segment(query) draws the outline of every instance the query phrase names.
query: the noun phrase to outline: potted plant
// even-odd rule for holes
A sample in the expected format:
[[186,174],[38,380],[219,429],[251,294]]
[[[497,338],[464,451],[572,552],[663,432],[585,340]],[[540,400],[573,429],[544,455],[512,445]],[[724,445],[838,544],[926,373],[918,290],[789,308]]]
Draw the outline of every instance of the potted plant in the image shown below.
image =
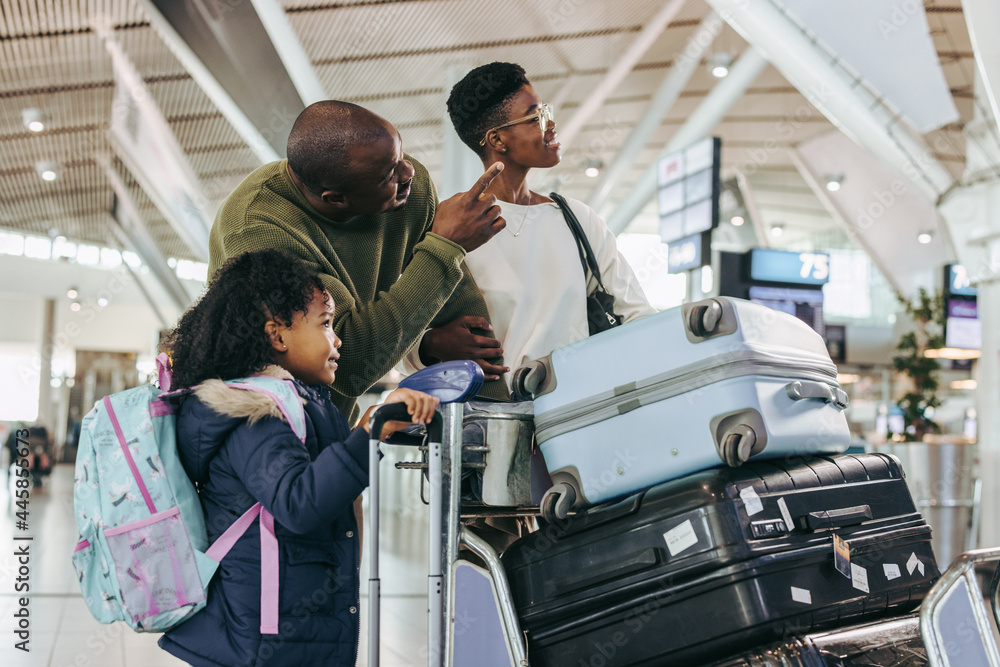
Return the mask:
[[893,369],[908,376],[913,384],[896,404],[903,410],[905,422],[905,439],[911,441],[921,441],[924,435],[930,433],[940,433],[940,427],[932,418],[934,411],[942,404],[937,393],[939,386],[938,373],[940,365],[937,359],[925,356],[926,350],[943,348],[945,344],[943,333],[946,315],[946,308],[943,293],[935,292],[932,296],[925,288],[920,288],[917,297],[911,300],[897,293],[897,299],[914,323],[916,329],[903,335],[895,348],[900,354],[892,358]]

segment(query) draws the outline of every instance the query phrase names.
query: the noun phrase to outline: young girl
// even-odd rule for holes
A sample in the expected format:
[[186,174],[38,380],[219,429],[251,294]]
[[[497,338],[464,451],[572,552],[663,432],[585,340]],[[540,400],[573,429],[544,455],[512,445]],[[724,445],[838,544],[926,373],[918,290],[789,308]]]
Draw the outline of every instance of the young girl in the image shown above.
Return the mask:
[[[173,360],[173,389],[195,388],[182,403],[176,423],[179,455],[188,475],[198,484],[211,542],[258,501],[273,515],[278,548],[279,591],[277,634],[261,632],[261,539],[257,524],[248,529],[224,558],[209,587],[207,607],[167,633],[158,642],[163,649],[195,666],[355,665],[359,633],[359,528],[352,506],[368,482],[368,411],[354,432],[330,400],[328,385],[334,380],[341,342],[331,327],[334,304],[317,276],[295,258],[273,249],[232,257],[213,277],[204,296],[181,319],[162,344]],[[304,444],[285,421],[275,400],[263,393],[230,388],[223,381],[257,374],[292,379],[305,408],[307,436]],[[399,388],[385,402],[405,402],[414,423],[428,423],[438,400],[425,394]],[[407,423],[390,421],[382,436]]]

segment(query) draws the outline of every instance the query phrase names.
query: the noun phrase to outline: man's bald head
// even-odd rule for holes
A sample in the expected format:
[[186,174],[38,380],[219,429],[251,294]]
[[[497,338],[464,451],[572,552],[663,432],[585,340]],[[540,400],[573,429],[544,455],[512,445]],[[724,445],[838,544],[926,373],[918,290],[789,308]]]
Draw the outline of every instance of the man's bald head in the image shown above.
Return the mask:
[[308,189],[319,197],[324,190],[336,190],[342,192],[348,189],[359,166],[354,157],[354,147],[374,144],[387,139],[392,140],[394,131],[384,118],[360,106],[347,102],[328,100],[314,103],[301,112],[290,131],[287,146],[287,155],[289,167]]

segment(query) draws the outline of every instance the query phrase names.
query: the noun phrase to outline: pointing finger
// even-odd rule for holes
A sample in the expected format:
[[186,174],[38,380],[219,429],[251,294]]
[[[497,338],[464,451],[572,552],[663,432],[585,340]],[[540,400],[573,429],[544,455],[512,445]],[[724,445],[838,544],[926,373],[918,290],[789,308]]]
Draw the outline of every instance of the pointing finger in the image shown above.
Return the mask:
[[469,191],[469,193],[472,197],[477,198],[482,195],[494,179],[503,169],[503,163],[495,161],[477,181]]

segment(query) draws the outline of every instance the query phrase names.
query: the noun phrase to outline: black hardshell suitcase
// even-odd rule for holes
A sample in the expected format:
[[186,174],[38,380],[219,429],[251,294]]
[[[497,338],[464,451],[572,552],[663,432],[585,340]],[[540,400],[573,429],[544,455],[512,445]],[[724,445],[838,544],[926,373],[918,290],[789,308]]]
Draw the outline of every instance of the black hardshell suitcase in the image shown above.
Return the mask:
[[[547,667],[670,665],[699,665],[777,638],[843,625],[844,621],[912,609],[939,576],[930,544],[931,531],[912,503],[898,460],[882,453],[753,462],[737,468],[715,468],[659,485],[613,505],[597,507],[542,529],[512,544],[502,557],[522,626],[527,632],[532,664]],[[852,580],[835,568],[833,534],[838,534],[850,547]]]
[[743,654],[715,663],[710,667],[919,667],[930,664],[920,630],[918,613],[835,630],[810,634],[756,648]]

